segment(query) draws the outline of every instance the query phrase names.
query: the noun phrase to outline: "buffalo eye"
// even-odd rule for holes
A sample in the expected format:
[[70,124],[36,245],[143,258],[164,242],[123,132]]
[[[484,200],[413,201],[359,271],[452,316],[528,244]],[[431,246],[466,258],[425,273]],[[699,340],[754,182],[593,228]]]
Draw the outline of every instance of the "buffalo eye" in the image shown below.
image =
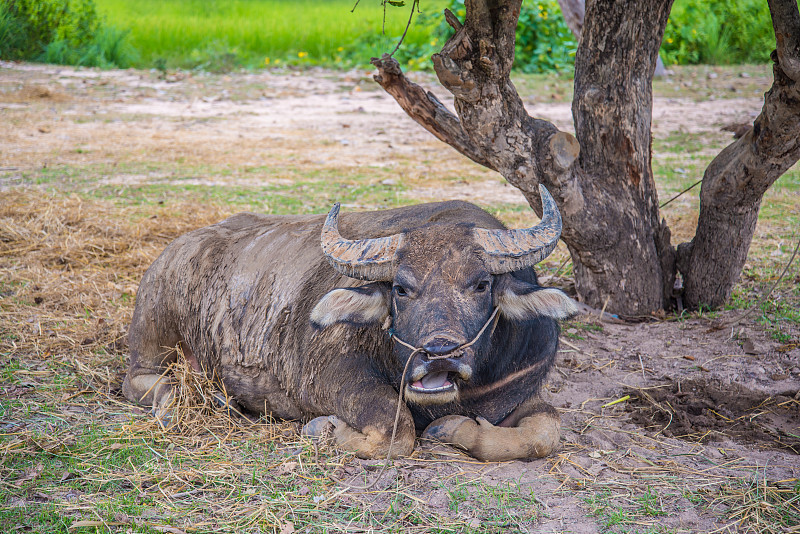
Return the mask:
[[402,297],[406,297],[408,294],[406,290],[403,286],[396,284],[393,286],[393,290],[396,296]]
[[489,288],[490,284],[490,281],[486,280],[482,280],[476,284],[474,291],[477,293],[482,293],[486,292]]

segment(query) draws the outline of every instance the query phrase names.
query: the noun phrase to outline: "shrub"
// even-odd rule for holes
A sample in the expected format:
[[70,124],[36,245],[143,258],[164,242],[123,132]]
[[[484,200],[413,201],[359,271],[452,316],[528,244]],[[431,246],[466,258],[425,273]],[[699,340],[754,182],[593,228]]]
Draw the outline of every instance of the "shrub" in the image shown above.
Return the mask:
[[770,52],[776,47],[767,1],[762,0],[675,0],[665,32],[661,53],[666,64],[719,64],[764,63],[768,61]]
[[64,64],[105,67],[129,67],[136,58],[136,52],[127,41],[127,33],[108,25],[98,16],[93,0],[0,0],[2,7],[0,13],[0,37],[6,34],[11,38],[0,41],[0,57],[8,59],[24,59]]
[[27,28],[24,20],[9,9],[9,8],[4,2],[0,2],[0,58],[13,59],[20,59],[21,52],[26,46]]
[[540,0],[536,2],[524,2],[522,8],[516,33],[515,62],[515,68],[527,73],[572,71],[573,67],[577,45],[576,40],[561,14],[560,8],[555,0]]

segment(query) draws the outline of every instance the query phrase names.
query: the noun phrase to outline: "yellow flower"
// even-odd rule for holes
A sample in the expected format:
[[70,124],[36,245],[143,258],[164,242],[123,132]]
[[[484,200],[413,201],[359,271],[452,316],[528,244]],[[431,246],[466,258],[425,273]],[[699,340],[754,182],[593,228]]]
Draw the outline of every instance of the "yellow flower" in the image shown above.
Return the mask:
[[281,60],[280,59],[276,59],[274,63],[276,64],[276,65],[280,63]]
[[307,56],[309,54],[306,52],[301,52],[303,51],[297,53],[299,58],[303,58]]
[[667,38],[667,42],[668,44],[672,44],[673,43],[673,39],[671,38]]
[[270,63],[270,58],[268,57],[266,57],[264,61],[265,65],[269,65]]
[[338,53],[339,52],[341,52],[345,49],[341,46],[337,48]]
[[430,43],[431,46],[435,46],[438,42],[438,39],[434,38],[436,39],[433,39]]

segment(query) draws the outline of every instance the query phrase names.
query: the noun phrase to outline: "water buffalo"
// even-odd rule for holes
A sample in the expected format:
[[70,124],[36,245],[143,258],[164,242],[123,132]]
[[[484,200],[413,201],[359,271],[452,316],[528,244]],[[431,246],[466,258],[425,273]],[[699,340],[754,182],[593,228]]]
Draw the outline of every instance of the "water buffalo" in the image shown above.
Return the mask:
[[130,367],[122,387],[126,398],[152,407],[158,417],[168,413],[175,388],[163,372],[178,352],[164,349],[178,346],[194,367],[216,375],[243,409],[289,419],[311,420],[305,430],[313,435],[330,422],[338,446],[365,458],[386,457],[401,383],[404,394],[392,455],[406,455],[412,452],[417,432],[461,447],[477,458],[489,461],[546,456],[559,444],[559,413],[538,398],[538,391],[557,354],[559,328],[557,321],[575,313],[575,303],[559,290],[539,286],[532,266],[553,251],[561,231],[561,217],[547,190],[540,188],[544,210],[543,222],[530,229],[508,230],[490,214],[471,204],[455,200],[374,212],[339,214],[338,204],[327,215],[268,216],[243,213],[185,235],[170,244],[143,276],[129,333]]

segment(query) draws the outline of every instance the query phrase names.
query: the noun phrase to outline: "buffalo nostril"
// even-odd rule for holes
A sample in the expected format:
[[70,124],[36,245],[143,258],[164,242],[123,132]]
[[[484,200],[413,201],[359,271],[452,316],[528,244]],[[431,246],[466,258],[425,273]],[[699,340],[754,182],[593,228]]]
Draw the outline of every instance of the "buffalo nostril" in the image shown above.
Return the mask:
[[440,356],[448,354],[452,352],[460,346],[460,345],[449,340],[439,339],[435,339],[427,343],[422,348],[427,354],[435,356]]

